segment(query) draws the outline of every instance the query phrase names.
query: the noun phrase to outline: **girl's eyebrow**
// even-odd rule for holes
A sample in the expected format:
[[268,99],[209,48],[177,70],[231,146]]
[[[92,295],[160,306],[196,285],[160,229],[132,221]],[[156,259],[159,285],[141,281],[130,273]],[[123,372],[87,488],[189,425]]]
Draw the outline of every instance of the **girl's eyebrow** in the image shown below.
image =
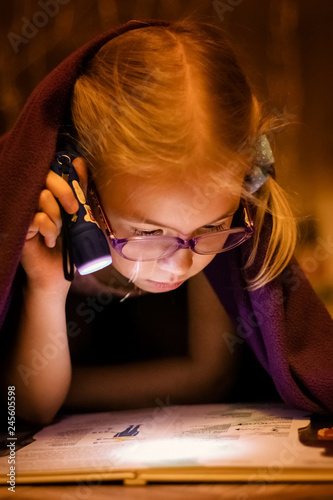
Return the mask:
[[[132,215],[128,220],[133,223],[146,224],[155,226],[163,228],[175,230],[176,232],[176,229],[165,225],[160,223],[160,222],[149,219],[145,219],[142,217],[138,217],[140,216]],[[219,217],[213,221],[204,225],[199,227],[203,227],[215,224],[218,222],[222,221],[234,215],[236,211],[237,210],[234,211],[223,215]]]

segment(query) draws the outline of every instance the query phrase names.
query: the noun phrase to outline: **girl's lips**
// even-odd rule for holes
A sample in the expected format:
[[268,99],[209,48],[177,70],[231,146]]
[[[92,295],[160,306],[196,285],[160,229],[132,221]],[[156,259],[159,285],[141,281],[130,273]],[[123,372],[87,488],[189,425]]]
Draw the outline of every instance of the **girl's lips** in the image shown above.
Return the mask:
[[149,284],[153,285],[156,288],[162,290],[172,290],[177,288],[181,285],[182,285],[184,281],[178,282],[158,282],[150,280],[147,280]]

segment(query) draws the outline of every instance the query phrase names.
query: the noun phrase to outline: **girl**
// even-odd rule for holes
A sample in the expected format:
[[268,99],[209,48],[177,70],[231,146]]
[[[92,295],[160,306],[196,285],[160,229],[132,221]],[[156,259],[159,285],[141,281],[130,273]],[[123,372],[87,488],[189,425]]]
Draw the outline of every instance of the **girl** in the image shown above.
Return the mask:
[[[20,173],[21,198],[28,212],[2,234],[17,236],[18,250],[14,256],[5,252],[4,311],[12,297],[12,304],[4,324],[6,335],[3,393],[8,384],[16,387],[17,413],[25,419],[49,422],[62,406],[76,410],[96,410],[154,405],[158,400],[179,403],[222,401],[232,386],[239,345],[247,342],[272,378],[281,397],[291,405],[319,412],[333,411],[332,321],[292,257],[295,244],[295,224],[283,193],[274,180],[271,151],[264,133],[268,131],[259,106],[221,30],[199,22],[131,22],[93,41],[66,60],[36,89],[12,132],[3,139],[3,166],[10,161]],[[84,278],[77,273],[72,286],[64,277],[61,252],[61,220],[59,203],[69,215],[79,210],[74,194],[64,179],[48,169],[54,153],[70,143],[78,153],[73,162],[95,218],[108,239],[113,265]],[[8,293],[19,256],[21,260],[9,300]],[[13,183],[4,167],[5,183]]]

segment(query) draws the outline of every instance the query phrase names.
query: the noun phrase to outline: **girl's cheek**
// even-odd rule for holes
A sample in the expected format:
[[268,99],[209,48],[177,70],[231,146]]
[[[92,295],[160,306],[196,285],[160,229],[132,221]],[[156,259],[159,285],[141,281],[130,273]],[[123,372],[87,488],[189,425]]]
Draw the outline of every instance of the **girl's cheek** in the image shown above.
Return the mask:
[[127,274],[131,272],[131,270],[135,263],[127,260],[123,258],[116,252],[112,249],[111,250],[112,260],[112,264],[115,269],[123,275],[123,276],[128,277]]
[[142,263],[138,262],[130,261],[121,257],[118,253],[111,249],[112,261],[113,267],[126,278],[131,281],[135,281],[140,274],[144,271],[149,271],[149,269],[152,265],[152,263]]

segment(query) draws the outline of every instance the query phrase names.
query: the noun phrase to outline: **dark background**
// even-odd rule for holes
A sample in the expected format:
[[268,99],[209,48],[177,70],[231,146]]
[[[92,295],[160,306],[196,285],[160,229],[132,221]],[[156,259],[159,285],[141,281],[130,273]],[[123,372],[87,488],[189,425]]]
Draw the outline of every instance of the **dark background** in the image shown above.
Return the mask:
[[39,81],[68,54],[100,32],[132,19],[160,18],[173,20],[188,14],[194,14],[223,27],[231,36],[242,63],[261,98],[269,109],[287,125],[284,130],[273,133],[273,147],[277,162],[277,178],[293,199],[295,214],[300,218],[301,240],[298,252],[299,260],[310,280],[333,313],[333,62],[333,2],[329,0],[227,0],[220,1],[139,0],[13,0],[9,2],[2,1],[0,9],[1,42],[0,67],[0,132],[8,130],[21,110],[27,97]]

